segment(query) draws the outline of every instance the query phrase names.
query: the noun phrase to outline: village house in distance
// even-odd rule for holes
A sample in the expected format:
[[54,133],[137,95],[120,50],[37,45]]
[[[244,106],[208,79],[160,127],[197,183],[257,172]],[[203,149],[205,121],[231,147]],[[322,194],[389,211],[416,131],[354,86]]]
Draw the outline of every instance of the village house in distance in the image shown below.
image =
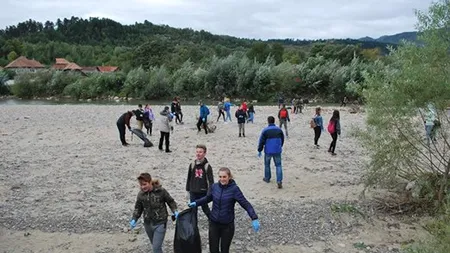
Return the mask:
[[[93,73],[109,73],[118,71],[120,67],[114,66],[92,66],[82,67],[77,64],[73,62],[70,62],[63,58],[56,58],[55,63],[49,68],[58,71],[67,71],[78,72],[83,75],[87,75]],[[33,59],[29,59],[24,56],[20,56],[20,57],[11,62],[3,68],[6,70],[10,70],[17,73],[30,72],[35,72],[41,70],[48,69],[44,65],[37,61]]]

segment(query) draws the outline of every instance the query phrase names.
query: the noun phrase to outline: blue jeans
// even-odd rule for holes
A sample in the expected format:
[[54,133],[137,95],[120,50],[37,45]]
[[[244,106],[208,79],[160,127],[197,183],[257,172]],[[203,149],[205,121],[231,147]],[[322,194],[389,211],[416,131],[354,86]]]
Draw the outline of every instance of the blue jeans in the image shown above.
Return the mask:
[[144,223],[144,227],[147,234],[151,242],[152,246],[153,253],[163,253],[162,248],[166,231],[166,229],[167,223],[158,224],[154,225],[150,223]]
[[232,121],[231,116],[230,110],[226,111],[226,117],[225,121],[227,121],[229,118],[230,123]]
[[254,117],[254,113],[252,112],[247,113],[249,114],[249,118],[248,118],[247,122],[252,122],[253,124]]
[[282,166],[281,158],[281,154],[266,154],[264,155],[265,171],[265,177],[264,177],[267,181],[271,179],[271,174],[270,163],[272,158],[273,158],[275,165],[276,169],[276,173],[277,183],[281,183],[283,179]]

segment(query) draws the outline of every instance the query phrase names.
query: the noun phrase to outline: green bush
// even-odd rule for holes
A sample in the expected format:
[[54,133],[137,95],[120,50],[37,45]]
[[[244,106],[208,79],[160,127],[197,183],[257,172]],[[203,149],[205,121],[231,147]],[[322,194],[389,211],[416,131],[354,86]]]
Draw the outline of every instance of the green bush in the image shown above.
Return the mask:
[[23,73],[17,74],[14,79],[14,84],[12,87],[12,91],[15,96],[22,98],[44,97],[50,95],[49,89],[53,74],[54,71],[46,70],[44,71],[33,72]]

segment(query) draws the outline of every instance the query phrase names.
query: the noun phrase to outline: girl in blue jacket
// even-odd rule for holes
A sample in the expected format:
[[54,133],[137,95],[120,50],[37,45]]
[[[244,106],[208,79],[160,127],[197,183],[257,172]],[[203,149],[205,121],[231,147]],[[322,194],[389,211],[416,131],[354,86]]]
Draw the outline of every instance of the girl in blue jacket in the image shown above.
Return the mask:
[[314,130],[314,144],[316,148],[319,148],[318,142],[321,135],[322,131],[324,131],[323,123],[323,119],[321,115],[321,107],[317,107],[315,111],[316,113],[313,118],[312,120],[313,122],[312,126]]
[[235,217],[235,212],[234,208],[236,201],[245,209],[252,220],[252,225],[255,232],[258,232],[260,226],[258,218],[251,204],[247,200],[236,183],[232,178],[231,171],[227,168],[223,167],[219,169],[219,182],[213,184],[207,196],[204,197],[188,204],[191,208],[213,202],[212,209],[210,216],[209,235],[209,243],[210,253],[229,253],[230,246],[234,235],[235,227],[234,221]]

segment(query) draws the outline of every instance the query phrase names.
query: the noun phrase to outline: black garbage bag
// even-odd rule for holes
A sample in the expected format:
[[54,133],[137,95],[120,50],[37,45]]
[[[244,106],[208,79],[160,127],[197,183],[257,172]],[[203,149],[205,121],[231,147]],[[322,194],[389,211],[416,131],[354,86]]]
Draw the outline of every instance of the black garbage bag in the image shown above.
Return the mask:
[[148,139],[143,131],[137,128],[133,128],[132,130],[131,128],[131,132],[137,136],[142,140],[144,141],[144,147],[152,147],[153,145],[149,139],[148,141]]
[[197,217],[196,210],[190,208],[179,213],[176,223],[176,226],[174,240],[174,253],[201,253],[202,249],[201,240],[197,223]]

